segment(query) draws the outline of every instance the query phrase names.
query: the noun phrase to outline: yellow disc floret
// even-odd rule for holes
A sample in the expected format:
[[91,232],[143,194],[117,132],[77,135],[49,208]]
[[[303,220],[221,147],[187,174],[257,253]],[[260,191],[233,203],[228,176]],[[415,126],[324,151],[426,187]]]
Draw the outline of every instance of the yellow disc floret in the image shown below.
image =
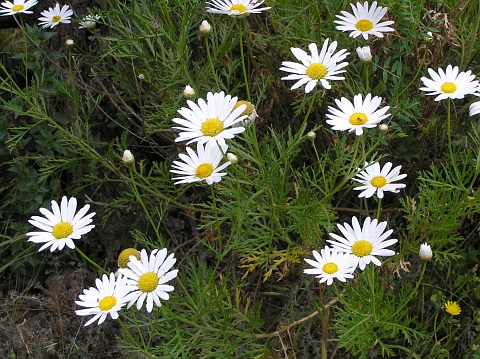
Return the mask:
[[24,9],[24,5],[22,5],[18,4],[20,5],[15,5],[10,9],[14,12],[18,12],[23,10]]
[[212,164],[208,163],[203,163],[199,165],[196,170],[196,176],[201,179],[207,178],[208,177],[212,174],[214,169],[213,168]]
[[125,249],[119,254],[118,259],[118,266],[121,268],[127,268],[129,261],[129,257],[131,256],[135,256],[139,261],[140,259],[140,252],[134,248],[128,248],[126,249]]
[[356,112],[352,114],[349,119],[350,124],[357,126],[359,126],[363,125],[368,122],[368,118],[366,114],[364,113],[358,112]]
[[453,316],[459,315],[461,313],[461,309],[457,302],[453,301],[447,301],[445,304],[445,311]]
[[326,263],[322,268],[325,273],[330,274],[336,273],[338,271],[338,267],[337,264],[333,263],[329,262],[331,263]]
[[370,182],[372,186],[376,187],[377,188],[381,188],[386,185],[387,181],[385,177],[381,176],[377,176],[373,178],[372,178]]
[[237,12],[241,14],[248,10],[248,9],[245,5],[241,4],[235,4],[237,5],[233,5],[229,10],[230,13]]
[[147,293],[154,291],[156,289],[159,282],[159,278],[156,273],[152,272],[147,272],[141,276],[138,281],[138,286],[140,291]]
[[223,131],[224,127],[223,123],[220,119],[216,118],[210,118],[205,121],[201,126],[201,131],[203,135],[213,137],[217,135]]
[[373,247],[371,243],[369,241],[365,240],[361,240],[356,242],[355,242],[352,247],[352,252],[355,256],[359,257],[363,257],[369,255],[372,251]]
[[107,296],[105,297],[99,301],[98,305],[99,309],[103,311],[107,311],[111,309],[116,305],[117,301],[115,297],[111,296]]
[[306,70],[306,74],[309,78],[317,80],[322,79],[328,72],[327,67],[320,63],[312,63],[314,64],[309,65]]
[[52,234],[57,240],[60,239],[66,238],[72,234],[73,232],[73,227],[71,223],[67,222],[59,222],[54,226],[52,230]]
[[53,22],[51,23],[56,23],[60,22],[61,18],[61,16],[57,15],[55,16],[53,16],[53,17],[51,21]]
[[441,87],[441,91],[448,94],[453,93],[457,90],[457,86],[454,83],[450,82],[445,82]]
[[245,115],[249,116],[253,113],[254,109],[254,108],[253,104],[247,101],[241,100],[236,103],[233,109],[234,110],[241,106],[242,105],[246,105],[246,108],[241,115]]
[[355,26],[358,30],[363,32],[371,30],[373,27],[373,23],[369,20],[365,19],[363,20],[359,20],[356,24]]

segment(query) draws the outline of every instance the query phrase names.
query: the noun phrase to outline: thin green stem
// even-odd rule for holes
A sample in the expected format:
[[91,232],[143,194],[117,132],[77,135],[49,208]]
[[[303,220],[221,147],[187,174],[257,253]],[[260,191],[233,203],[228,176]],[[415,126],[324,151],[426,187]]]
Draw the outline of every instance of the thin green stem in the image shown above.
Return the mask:
[[138,190],[135,179],[134,172],[133,173],[134,164],[132,164],[129,168],[130,179],[131,181],[133,191],[136,198],[140,204],[146,215],[151,225],[152,226],[158,240],[161,241],[161,237],[158,231],[158,229],[145,205],[141,195]]
[[243,41],[244,29],[243,25],[240,25],[240,34],[239,38],[240,52],[241,59],[242,69],[245,85],[245,87],[247,95],[247,99],[251,102],[251,98],[250,93],[248,78],[245,61],[244,54]]
[[[217,202],[213,185],[210,186],[213,208],[215,223],[216,228],[217,232],[217,237],[219,248],[219,253],[223,252],[222,251],[222,246],[221,231],[220,224],[218,220],[218,215]],[[219,256],[222,257],[224,256]]]
[[210,48],[210,44],[209,37],[207,36],[205,36],[205,40],[207,55],[209,62],[211,70],[213,76],[218,90],[221,90],[219,80],[216,72],[211,54]]
[[313,93],[311,100],[306,114],[305,115],[302,123],[305,124],[309,117],[312,111],[316,96]]
[[426,269],[427,263],[425,260],[422,267],[422,270],[418,280],[417,281],[416,285],[412,292],[411,292],[407,298],[402,304],[396,311],[394,315],[394,317],[397,316],[410,301],[413,297],[417,291],[423,279],[424,274]]
[[366,94],[370,93],[369,92],[369,63],[365,63],[364,68],[365,78],[365,82]]
[[453,152],[452,141],[451,136],[452,138],[451,131],[451,100],[449,97],[447,100],[447,131],[448,145],[450,157],[451,162],[452,160],[452,165],[457,179],[460,179],[460,177],[457,166],[455,156]]
[[82,251],[76,246],[75,245],[75,250],[88,262],[96,268],[106,274],[109,274],[109,272],[105,269],[90,258]]
[[380,217],[381,211],[381,206],[382,200],[381,198],[377,198],[377,206],[376,217],[379,221]]

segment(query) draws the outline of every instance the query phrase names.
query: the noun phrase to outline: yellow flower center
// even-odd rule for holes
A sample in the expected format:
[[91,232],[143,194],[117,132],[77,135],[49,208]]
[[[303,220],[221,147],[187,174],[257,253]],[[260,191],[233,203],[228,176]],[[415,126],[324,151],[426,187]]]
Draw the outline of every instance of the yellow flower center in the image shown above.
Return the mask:
[[363,20],[359,20],[356,24],[355,26],[358,30],[363,32],[371,30],[373,27],[373,23],[369,20],[365,19]]
[[114,307],[115,306],[117,301],[115,297],[111,296],[107,296],[100,300],[98,305],[99,309],[103,311],[107,311]]
[[246,109],[244,111],[241,115],[245,115],[249,116],[253,113],[254,109],[254,105],[247,101],[241,100],[236,103],[233,109],[234,110],[241,106],[242,105],[246,105]]
[[24,5],[15,5],[10,9],[14,12],[18,12],[23,10],[24,9]]
[[134,256],[138,259],[140,259],[140,252],[134,248],[128,248],[126,249],[125,249],[119,254],[118,259],[118,266],[121,268],[127,268],[129,262],[129,258],[130,256]]
[[373,178],[372,178],[370,182],[372,186],[376,187],[377,188],[381,188],[386,185],[387,181],[385,177],[381,176],[377,176]]
[[196,176],[201,179],[203,179],[209,177],[213,172],[213,166],[209,163],[203,163],[198,166],[196,170]]
[[57,240],[61,239],[66,238],[72,234],[73,232],[73,227],[71,223],[67,222],[59,222],[54,226],[52,230],[52,234]]
[[140,277],[138,281],[138,286],[140,291],[147,293],[154,291],[157,287],[159,280],[159,278],[156,273],[152,272],[147,272]]
[[248,9],[245,5],[241,4],[235,4],[237,5],[233,5],[229,10],[230,13],[237,11],[240,15],[241,14],[248,10]]
[[445,304],[445,311],[453,316],[459,315],[461,313],[461,309],[457,302],[447,301]]
[[357,112],[356,112],[352,114],[349,119],[350,124],[357,126],[359,126],[363,125],[368,122],[368,118],[365,113]]
[[450,82],[445,82],[441,87],[442,92],[446,93],[448,94],[453,93],[457,90],[457,86],[454,83]]
[[55,16],[53,16],[51,21],[53,22],[51,23],[57,23],[61,20],[61,16],[57,15]]
[[306,70],[306,75],[312,79],[317,79],[315,80],[321,79],[326,75],[328,71],[326,67],[323,64],[319,63],[314,63],[310,65],[309,65]]
[[216,118],[211,118],[209,119],[208,119],[203,123],[201,127],[201,131],[203,135],[213,137],[217,135],[223,131],[224,127],[223,123],[220,119]]
[[372,244],[368,241],[366,240],[361,240],[356,242],[355,242],[352,247],[352,252],[355,256],[359,257],[363,257],[369,255],[371,252],[373,248]]
[[336,273],[338,270],[338,266],[334,263],[326,263],[322,268],[325,273],[330,274]]

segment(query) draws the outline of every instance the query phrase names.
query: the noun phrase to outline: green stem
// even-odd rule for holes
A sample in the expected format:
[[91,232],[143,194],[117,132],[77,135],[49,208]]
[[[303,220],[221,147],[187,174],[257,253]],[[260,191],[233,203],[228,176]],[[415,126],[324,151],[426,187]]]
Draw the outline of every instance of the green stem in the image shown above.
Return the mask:
[[381,208],[382,199],[381,198],[377,198],[377,204],[378,202],[377,206],[376,217],[379,221],[380,220]]
[[213,76],[218,90],[220,91],[220,85],[218,77],[216,72],[211,54],[210,48],[210,44],[209,37],[207,36],[205,36],[205,40],[207,55],[209,62],[211,70]]
[[456,159],[454,155],[453,150],[451,137],[451,100],[449,97],[447,100],[447,129],[448,145],[450,157],[451,162],[452,160],[452,165],[457,179],[460,179],[456,162]]
[[315,94],[313,94],[310,102],[309,107],[306,114],[305,115],[302,123],[305,124],[309,117],[312,111],[315,100]]
[[369,63],[366,63],[364,67],[365,78],[365,82],[366,94],[370,93],[369,92]]
[[109,274],[109,272],[102,267],[90,258],[82,251],[76,246],[75,245],[75,250],[88,262],[95,267],[101,271],[106,274]]
[[375,322],[376,318],[376,311],[375,290],[375,272],[373,264],[372,264],[368,266],[367,273],[367,278],[370,277],[368,281],[369,285],[370,285],[371,299],[371,305],[372,303],[371,310],[373,315],[373,319]]
[[[212,199],[214,216],[215,220],[215,224],[217,232],[218,243],[219,247],[219,253],[223,252],[222,251],[221,229],[219,224],[218,217],[217,202],[213,185],[210,186],[210,187]],[[219,256],[222,257],[224,256]]]
[[161,237],[158,231],[158,229],[153,220],[145,205],[141,195],[138,190],[135,179],[133,171],[134,164],[132,164],[129,168],[129,172],[132,185],[133,193],[134,191],[135,196],[140,204],[146,215],[151,225],[152,226],[158,240],[161,241]]
[[412,292],[411,292],[407,298],[403,303],[396,311],[394,315],[394,317],[398,315],[401,311],[410,301],[413,297],[417,291],[423,279],[424,274],[426,269],[427,262],[425,261],[424,261],[421,273],[419,279],[418,279],[415,287]]
[[240,34],[239,39],[240,39],[239,43],[240,47],[240,53],[241,59],[242,69],[245,85],[247,96],[248,101],[251,102],[251,99],[249,87],[248,77],[246,69],[245,60],[244,56],[243,41],[244,29],[242,25],[240,25]]

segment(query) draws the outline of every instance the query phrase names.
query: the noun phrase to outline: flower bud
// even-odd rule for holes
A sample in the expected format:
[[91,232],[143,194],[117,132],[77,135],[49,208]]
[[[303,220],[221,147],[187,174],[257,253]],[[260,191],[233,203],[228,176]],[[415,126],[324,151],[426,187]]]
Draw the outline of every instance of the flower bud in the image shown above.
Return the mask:
[[193,98],[195,95],[195,91],[191,86],[187,85],[184,90],[183,92],[183,96],[188,99],[191,98]]
[[424,261],[429,261],[431,260],[433,255],[430,245],[429,245],[426,243],[422,244],[421,245],[419,251],[419,257]]
[[122,159],[123,164],[127,166],[131,165],[134,161],[135,160],[133,155],[130,150],[125,150],[123,154]]
[[130,260],[130,257],[133,256],[139,260],[140,260],[140,252],[134,248],[126,248],[119,254],[117,262],[118,262],[118,267],[121,268],[127,268]]
[[309,131],[306,136],[307,136],[307,138],[313,141],[313,139],[314,141],[316,137],[316,133],[313,131]]
[[247,106],[246,107],[245,109],[241,114],[241,116],[247,116],[246,118],[234,125],[234,127],[239,126],[248,127],[252,125],[255,121],[255,120],[258,116],[255,107],[251,102],[243,100],[239,100],[235,105],[232,111],[243,105]]
[[229,153],[226,154],[228,161],[229,161],[233,164],[236,164],[238,161],[238,157],[234,154],[229,152]]
[[433,33],[430,31],[426,33],[426,41],[432,41],[433,39]]
[[385,124],[380,124],[379,126],[379,130],[382,131],[387,132],[389,130],[389,126]]
[[205,35],[211,32],[211,25],[207,22],[209,21],[203,20],[199,28],[199,31],[200,35]]
[[367,63],[372,61],[372,56],[371,51],[369,46],[364,46],[366,47],[358,47],[356,50],[357,53],[361,61]]
[[72,39],[67,39],[65,42],[66,45],[69,46],[73,46],[74,44],[74,40]]
[[138,75],[138,79],[142,81],[145,80],[145,75],[141,73],[141,74]]

